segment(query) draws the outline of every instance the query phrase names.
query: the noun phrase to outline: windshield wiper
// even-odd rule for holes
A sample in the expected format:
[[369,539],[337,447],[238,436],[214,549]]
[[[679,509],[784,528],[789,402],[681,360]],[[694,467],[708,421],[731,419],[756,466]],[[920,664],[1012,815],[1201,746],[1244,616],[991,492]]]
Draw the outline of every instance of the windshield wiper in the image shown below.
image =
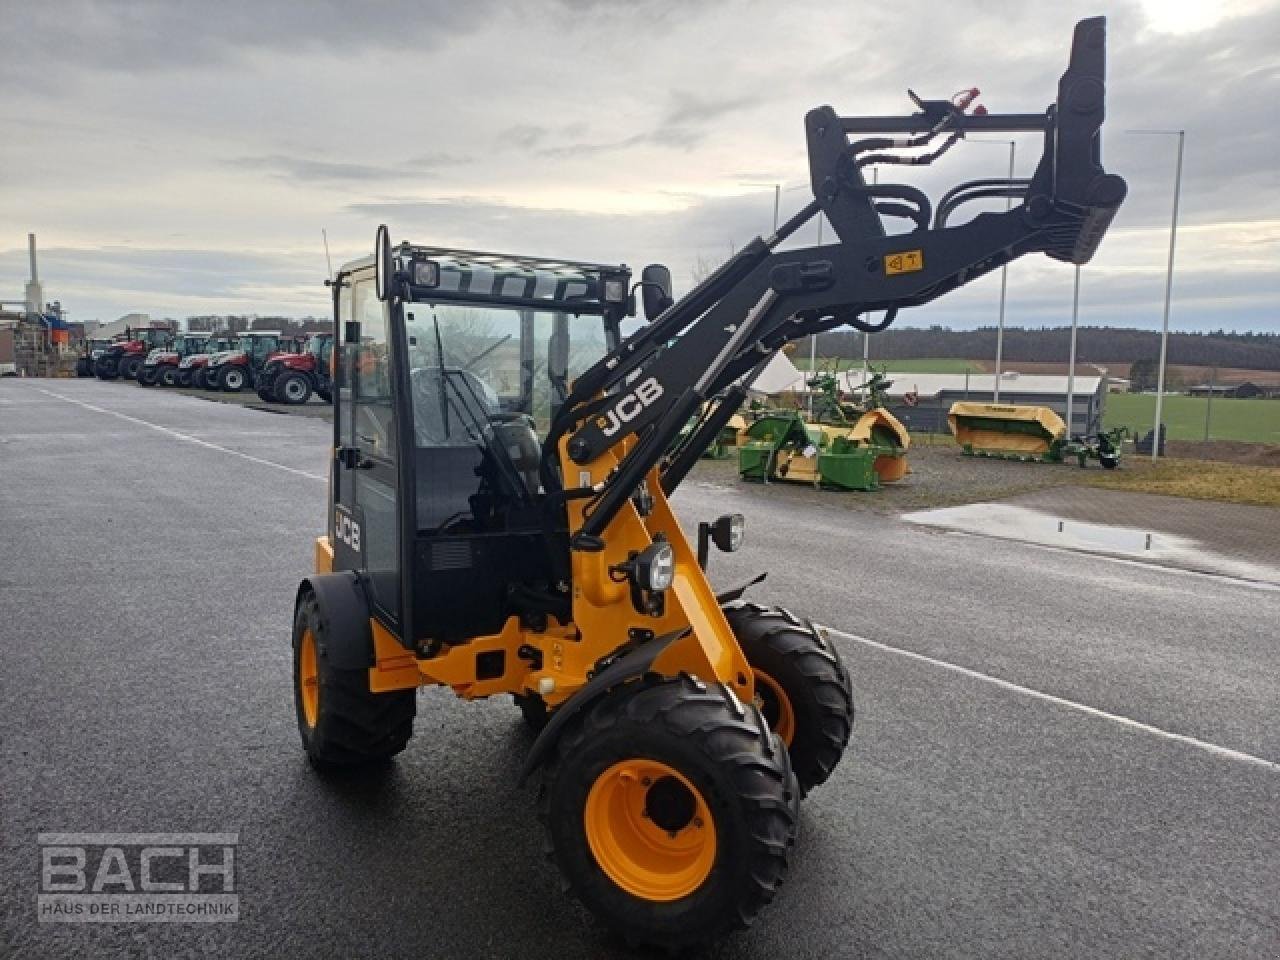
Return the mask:
[[432,315],[435,342],[437,350],[437,357],[440,370],[440,384],[439,391],[445,436],[446,440],[451,439],[451,434],[447,388],[445,384],[445,364],[441,337],[436,313],[433,308]]

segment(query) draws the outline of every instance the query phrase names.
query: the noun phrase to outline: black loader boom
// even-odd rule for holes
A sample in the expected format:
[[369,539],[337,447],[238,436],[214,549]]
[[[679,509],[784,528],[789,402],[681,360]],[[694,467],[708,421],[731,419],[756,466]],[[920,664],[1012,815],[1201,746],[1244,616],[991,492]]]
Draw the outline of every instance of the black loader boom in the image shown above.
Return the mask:
[[[1105,17],[1078,22],[1056,101],[1040,113],[1002,115],[967,109],[978,91],[968,91],[951,100],[927,101],[911,95],[919,111],[902,117],[841,117],[829,106],[815,108],[805,117],[814,200],[770,236],[756,239],[578,379],[545,440],[542,479],[548,491],[558,488],[559,444],[564,440],[571,461],[587,465],[628,437],[634,438],[573,540],[574,549],[595,549],[601,533],[654,466],[663,465],[662,484],[668,493],[678,485],[704,448],[742,404],[751,378],[788,342],[845,324],[870,333],[886,329],[901,309],[925,304],[1024,255],[1037,252],[1081,265],[1091,260],[1126,194],[1126,181],[1102,168],[1100,142],[1105,103]],[[977,180],[959,184],[934,203],[920,189],[901,183],[868,184],[863,172],[869,165],[931,164],[970,132],[1040,132],[1044,138],[1043,154],[1031,179]],[[832,224],[838,242],[780,252],[780,245],[820,213]],[[1007,212],[984,212],[963,223],[949,223],[958,208],[969,201],[1006,197],[1016,201]],[[672,443],[700,410],[702,420],[672,456]],[[887,234],[885,218],[907,219],[913,227],[906,233]],[[868,315],[885,310],[883,318],[872,323]]]

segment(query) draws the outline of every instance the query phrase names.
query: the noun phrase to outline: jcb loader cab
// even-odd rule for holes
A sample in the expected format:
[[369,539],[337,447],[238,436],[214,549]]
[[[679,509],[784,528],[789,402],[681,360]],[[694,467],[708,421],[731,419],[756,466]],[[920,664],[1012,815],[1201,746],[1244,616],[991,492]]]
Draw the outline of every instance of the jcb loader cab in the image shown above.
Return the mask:
[[[333,282],[338,350],[328,532],[316,543],[316,572],[297,589],[293,634],[294,699],[303,748],[318,767],[381,763],[404,748],[411,737],[418,686],[445,685],[463,699],[513,694],[538,733],[522,773],[542,773],[541,802],[552,854],[571,891],[630,940],[674,949],[710,940],[749,922],[781,884],[796,837],[800,797],[827,780],[843,755],[854,718],[850,679],[833,644],[811,622],[783,610],[739,602],[746,587],[715,594],[704,572],[709,544],[735,550],[742,541],[742,517],[706,518],[692,548],[667,499],[742,405],[753,380],[787,343],[845,324],[874,333],[897,316],[1032,251],[1078,265],[1090,260],[1125,195],[1125,183],[1101,167],[1105,30],[1101,18],[1080,23],[1055,105],[1034,114],[968,113],[975,91],[951,100],[915,100],[919,112],[903,117],[843,117],[823,106],[805,119],[814,199],[768,237],[755,239],[676,303],[670,302],[668,271],[646,267],[640,282],[649,323],[622,338],[621,325],[635,287],[626,268],[391,243],[386,227],[377,230],[374,257],[344,266]],[[866,182],[865,166],[932,163],[969,132],[1042,132],[1045,150],[1032,179],[960,184],[937,205],[910,184]],[[821,213],[836,237],[816,247],[782,246]],[[955,209],[971,200],[1010,196],[1016,203],[956,224]],[[909,232],[888,233],[889,218],[909,221]]]

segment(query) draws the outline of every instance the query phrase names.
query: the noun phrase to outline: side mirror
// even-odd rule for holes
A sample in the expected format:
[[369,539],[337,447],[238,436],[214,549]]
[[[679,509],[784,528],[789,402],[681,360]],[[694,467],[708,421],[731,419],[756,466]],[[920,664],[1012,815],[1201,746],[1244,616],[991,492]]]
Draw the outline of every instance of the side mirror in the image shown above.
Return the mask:
[[375,293],[378,300],[385,301],[390,299],[393,286],[394,263],[391,250],[391,243],[387,226],[383,224],[377,228],[375,236]]
[[663,264],[651,264],[643,268],[641,279],[642,299],[646,320],[651,323],[662,313],[674,304],[672,292],[672,278],[670,269]]

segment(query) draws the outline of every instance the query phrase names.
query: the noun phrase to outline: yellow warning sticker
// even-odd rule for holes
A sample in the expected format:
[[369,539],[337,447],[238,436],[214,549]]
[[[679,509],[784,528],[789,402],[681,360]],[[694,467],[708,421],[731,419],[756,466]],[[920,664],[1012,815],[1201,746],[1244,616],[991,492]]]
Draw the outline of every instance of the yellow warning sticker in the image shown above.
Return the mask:
[[886,275],[894,275],[922,271],[924,267],[922,249],[916,249],[891,254],[884,256],[884,266]]

